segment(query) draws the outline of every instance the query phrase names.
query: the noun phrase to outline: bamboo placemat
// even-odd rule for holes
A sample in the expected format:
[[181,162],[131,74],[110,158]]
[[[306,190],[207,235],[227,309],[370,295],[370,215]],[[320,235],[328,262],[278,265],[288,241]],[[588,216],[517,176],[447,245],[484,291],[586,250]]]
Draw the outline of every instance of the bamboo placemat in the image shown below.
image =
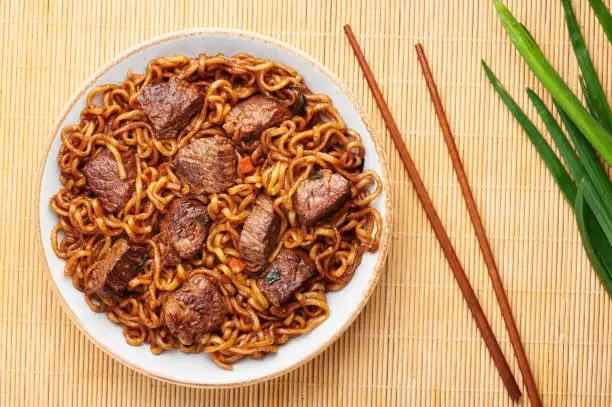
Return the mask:
[[[332,405],[361,406],[396,405],[506,405],[511,404],[408,180],[342,31],[342,24],[352,24],[474,286],[518,381],[523,385],[485,267],[412,48],[418,40],[424,44],[500,268],[541,395],[546,405],[612,405],[612,303],[587,264],[572,214],[532,146],[489,87],[479,65],[483,57],[524,107],[529,105],[524,86],[540,89],[504,35],[489,0],[387,0],[237,1],[130,1],[4,0],[0,4],[0,220],[0,405],[77,405],[148,406],[185,405]],[[171,385],[140,375],[112,360],[82,335],[61,308],[51,288],[36,247],[34,216],[37,170],[49,130],[59,112],[79,85],[106,61],[128,47],[159,34],[190,27],[230,27],[254,31],[288,42],[315,57],[338,75],[362,103],[384,145],[390,166],[395,204],[395,223],[387,266],[372,299],[353,326],[326,352],[300,369],[270,382],[241,389],[199,390]],[[508,0],[509,7],[529,27],[549,58],[577,90],[578,71],[565,28],[560,1]],[[608,95],[612,94],[612,51],[585,0],[572,1]]]

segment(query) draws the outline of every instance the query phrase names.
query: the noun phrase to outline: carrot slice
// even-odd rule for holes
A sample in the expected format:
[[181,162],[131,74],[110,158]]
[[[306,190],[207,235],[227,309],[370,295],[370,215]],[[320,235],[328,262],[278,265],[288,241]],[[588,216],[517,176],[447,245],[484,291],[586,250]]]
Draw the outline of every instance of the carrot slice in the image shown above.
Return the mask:
[[241,260],[237,258],[232,258],[229,262],[229,266],[233,273],[239,273],[243,271],[245,267],[245,263]]
[[250,155],[240,159],[238,166],[241,173],[241,174],[246,175],[250,175],[254,173],[255,172],[255,168],[252,161]]

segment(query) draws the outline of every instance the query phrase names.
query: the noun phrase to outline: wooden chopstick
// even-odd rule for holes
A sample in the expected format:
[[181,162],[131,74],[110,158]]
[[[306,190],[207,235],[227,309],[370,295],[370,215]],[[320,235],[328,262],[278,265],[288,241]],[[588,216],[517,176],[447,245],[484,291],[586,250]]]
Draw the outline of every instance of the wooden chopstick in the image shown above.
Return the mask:
[[451,242],[439,217],[412,158],[409,153],[395,122],[361,49],[348,23],[344,28],[347,37],[383,117],[387,128],[400,154],[403,163],[412,182],[419,199],[423,206],[437,238],[479,330],[495,364],[503,382],[511,398],[517,401],[521,396],[521,392],[492,330],[466,274],[456,254]]
[[455,143],[451,129],[427,59],[423,47],[418,43],[415,47],[423,73],[444,137],[452,162],[477,238],[501,311],[520,368],[530,401],[533,406],[542,406],[542,403],[513,315],[483,224],[465,172],[463,164]]

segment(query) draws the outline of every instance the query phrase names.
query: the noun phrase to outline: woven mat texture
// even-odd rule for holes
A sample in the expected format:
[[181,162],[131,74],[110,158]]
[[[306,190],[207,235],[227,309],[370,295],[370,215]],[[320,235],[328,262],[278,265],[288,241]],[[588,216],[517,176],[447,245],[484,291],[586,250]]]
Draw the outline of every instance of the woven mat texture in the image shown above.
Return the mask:
[[[511,404],[428,223],[342,31],[343,24],[351,23],[406,141],[513,370],[525,391],[504,325],[419,68],[413,46],[419,41],[424,44],[480,209],[539,389],[546,405],[612,406],[612,303],[587,263],[571,211],[533,148],[489,86],[479,64],[483,57],[524,107],[528,105],[525,86],[542,91],[504,34],[489,0],[381,0],[135,1],[0,0],[0,405],[103,406],[314,406],[450,405],[483,406]],[[287,42],[313,56],[337,74],[361,102],[383,144],[390,166],[395,219],[388,260],[382,279],[362,314],[341,338],[314,361],[276,380],[244,388],[215,390],[193,389],[171,385],[138,374],[109,357],[88,340],[67,317],[52,289],[36,245],[34,208],[37,197],[37,172],[50,128],[60,111],[82,82],[105,62],[127,48],[157,35],[190,27],[228,27],[254,31]],[[507,0],[510,9],[528,26],[544,51],[574,89],[578,89],[578,70],[565,28],[560,0]],[[612,50],[586,0],[573,0],[580,23],[608,95],[612,95]]]

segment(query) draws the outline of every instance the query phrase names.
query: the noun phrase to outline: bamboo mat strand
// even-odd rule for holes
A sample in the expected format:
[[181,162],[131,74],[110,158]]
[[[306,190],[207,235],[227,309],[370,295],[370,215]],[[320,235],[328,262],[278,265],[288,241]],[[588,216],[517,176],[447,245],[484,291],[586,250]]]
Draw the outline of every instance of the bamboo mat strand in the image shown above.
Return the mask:
[[[412,47],[419,40],[425,47],[495,255],[544,405],[612,406],[612,303],[587,263],[571,211],[532,146],[486,82],[479,63],[484,58],[540,129],[544,129],[523,90],[527,86],[545,95],[505,36],[489,0],[411,0],[257,0],[175,0],[1,0],[0,7],[0,217],[0,406],[131,406],[204,405],[302,406],[511,405],[416,197],[342,31],[343,24],[350,23],[356,33],[412,155],[514,373],[520,375],[495,298]],[[140,375],[111,359],[88,340],[66,316],[52,290],[35,244],[34,205],[37,195],[35,179],[48,132],[61,109],[81,83],[109,59],[133,45],[157,35],[185,28],[214,26],[251,30],[282,40],[305,51],[335,72],[358,98],[380,137],[390,165],[395,220],[387,264],[378,286],[362,314],[335,344],[306,366],[270,382],[238,389],[200,390],[171,385]],[[578,90],[578,70],[564,25],[562,7],[558,0],[507,0],[508,6],[529,28],[555,67]],[[586,0],[573,0],[579,22],[608,96],[612,101],[612,50]]]

